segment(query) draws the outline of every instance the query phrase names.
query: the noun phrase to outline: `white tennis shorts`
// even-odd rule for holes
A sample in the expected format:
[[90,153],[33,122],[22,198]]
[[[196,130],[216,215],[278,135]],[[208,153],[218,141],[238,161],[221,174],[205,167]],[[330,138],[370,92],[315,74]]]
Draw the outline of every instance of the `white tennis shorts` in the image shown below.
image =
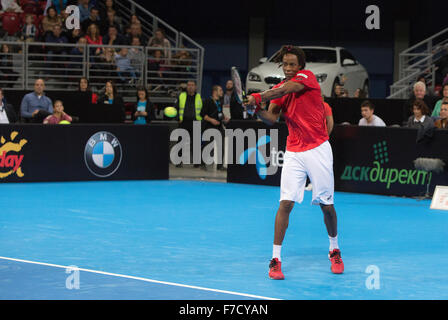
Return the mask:
[[334,185],[333,162],[333,156],[330,143],[326,141],[316,148],[302,152],[293,152],[285,151],[283,166],[281,176],[281,192],[280,201],[285,200],[293,201],[299,203],[303,201],[305,187],[308,175],[312,184],[312,204],[317,205],[321,204],[328,205],[334,204]]

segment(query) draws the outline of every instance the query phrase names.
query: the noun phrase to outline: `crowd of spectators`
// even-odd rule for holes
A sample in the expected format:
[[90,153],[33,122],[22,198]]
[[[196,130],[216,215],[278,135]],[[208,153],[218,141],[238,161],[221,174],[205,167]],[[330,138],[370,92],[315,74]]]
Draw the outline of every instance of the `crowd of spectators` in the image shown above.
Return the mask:
[[[118,16],[115,0],[45,0],[35,1],[37,10],[30,12],[20,7],[18,0],[2,0],[2,11],[11,14],[16,14],[21,23],[20,30],[11,35],[4,29],[0,35],[0,39],[11,41],[43,42],[51,44],[69,44],[78,46],[49,46],[38,49],[32,46],[30,50],[44,50],[46,63],[44,80],[48,80],[53,75],[60,79],[62,75],[72,76],[76,77],[81,75],[84,45],[91,45],[89,53],[91,69],[95,69],[91,74],[96,83],[104,83],[106,79],[112,78],[118,83],[125,85],[131,84],[135,87],[142,84],[142,73],[146,55],[142,47],[155,48],[148,51],[148,78],[158,78],[148,80],[151,90],[155,91],[164,84],[179,85],[180,81],[168,81],[170,77],[164,71],[182,72],[189,71],[192,57],[187,50],[181,50],[173,51],[171,43],[167,38],[163,29],[154,30],[151,37],[147,37],[142,30],[142,24],[138,16],[134,14],[127,19]],[[68,5],[78,5],[80,21],[79,28],[67,29],[66,22],[68,15],[65,10]],[[3,68],[1,74],[2,78],[8,74],[8,83],[13,84],[17,77],[11,68],[7,70]],[[1,55],[1,68],[6,64],[12,64],[6,55]],[[122,49],[113,46],[129,46],[133,48]],[[112,47],[102,47],[106,45]],[[59,64],[62,60],[63,65]]]

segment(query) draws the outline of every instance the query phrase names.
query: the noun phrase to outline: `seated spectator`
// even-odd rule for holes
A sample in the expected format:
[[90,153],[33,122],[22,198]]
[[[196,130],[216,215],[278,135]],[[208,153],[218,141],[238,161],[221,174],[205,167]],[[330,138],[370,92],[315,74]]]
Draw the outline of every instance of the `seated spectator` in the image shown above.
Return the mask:
[[57,11],[58,15],[61,15],[65,10],[70,1],[68,0],[51,0],[51,5],[54,6],[56,11]]
[[9,12],[22,13],[23,11],[21,7],[18,4],[16,0],[1,0],[1,8],[0,13]]
[[440,111],[440,119],[436,120],[434,124],[435,126],[436,127],[442,129],[448,129],[448,101],[444,101],[441,106]]
[[21,115],[23,119],[27,122],[41,123],[47,116],[53,114],[53,105],[51,99],[46,96],[44,91],[45,87],[44,79],[36,79],[34,86],[34,91],[25,95],[22,100],[21,105]]
[[117,68],[117,72],[119,77],[122,82],[134,83],[136,81],[137,77],[135,71],[135,70],[131,65],[131,61],[129,57],[128,56],[128,48],[121,48],[119,52],[115,54],[115,61]]
[[42,27],[44,34],[44,38],[46,35],[45,33],[52,32],[53,30],[55,25],[63,26],[62,25],[62,20],[57,14],[57,10],[53,7],[49,7],[47,10],[47,15],[43,18],[42,23]]
[[112,9],[107,9],[107,14],[105,20],[102,20],[102,22],[101,31],[102,35],[106,35],[108,33],[109,27],[113,26],[116,27],[118,33],[120,34],[123,32],[123,28],[121,22],[121,20],[117,17],[116,16],[116,11]]
[[362,99],[366,99],[367,98],[367,94],[366,93],[363,89],[360,88],[356,89],[356,90],[354,94],[354,98]]
[[348,97],[348,93],[341,84],[336,84],[334,88],[334,90],[333,94],[334,98],[341,98]]
[[107,104],[121,104],[124,108],[124,103],[122,98],[118,93],[113,81],[110,80],[106,82],[105,87],[104,93],[98,98],[98,103]]
[[[110,119],[114,122],[124,122],[125,118],[125,109],[124,102],[122,98],[118,93],[113,81],[110,80],[106,82],[104,94],[100,95],[98,102],[99,104],[108,105],[115,105],[114,111],[119,111],[115,114],[110,114],[105,116],[106,120]],[[109,122],[111,121],[106,121]]]
[[154,36],[149,39],[147,46],[150,47],[158,48],[163,50],[163,56],[169,61],[171,58],[171,45],[168,39],[166,39],[164,30],[159,28],[154,32]]
[[190,72],[191,68],[190,67],[192,63],[192,59],[191,55],[188,51],[184,50],[179,50],[174,56],[173,54],[173,58],[171,62],[175,67],[173,67],[173,71],[184,72]]
[[101,24],[99,14],[99,9],[95,7],[91,7],[90,9],[90,13],[89,17],[82,22],[81,27],[82,31],[85,33],[90,25],[92,24],[96,24],[98,28],[98,30],[100,30]]
[[386,125],[382,119],[375,115],[374,116],[374,111],[375,107],[374,106],[370,101],[366,100],[361,105],[361,113],[362,117],[357,125],[362,126],[370,126],[385,127]]
[[[96,24],[92,24],[87,28],[86,35],[87,44],[95,46],[99,46],[103,44],[103,37],[100,35],[98,26]],[[89,53],[94,56],[99,56],[103,51],[104,50],[100,47],[91,47]]]
[[109,26],[108,30],[108,34],[103,37],[103,45],[126,45],[126,39],[125,39],[118,33],[118,29],[114,26]]
[[137,90],[137,101],[135,107],[135,111],[133,115],[134,119],[134,124],[146,124],[151,122],[151,120],[155,119],[155,111],[153,103],[149,99],[149,95],[147,90],[143,87],[139,87]]
[[92,5],[89,0],[79,0],[79,4],[78,6],[80,18],[80,22],[82,23],[88,18],[90,14],[90,10],[92,6]]
[[16,113],[13,106],[12,105],[7,103],[6,100],[3,95],[3,89],[0,88],[0,124],[5,124],[16,123],[18,120]]
[[126,35],[127,43],[130,44],[131,44],[132,40],[134,37],[138,37],[140,41],[140,43],[146,43],[147,41],[143,34],[142,29],[140,24],[132,24],[130,27],[130,33]]
[[1,44],[0,59],[0,79],[2,82],[6,82],[6,86],[9,87],[13,87],[14,83],[19,77],[19,73],[14,71],[13,68],[13,58],[9,45],[5,44]]
[[[161,50],[155,50],[152,57],[149,57],[148,62],[147,68],[148,70],[148,77],[152,78],[147,81],[153,84],[162,84],[164,76],[163,71],[167,70],[168,69],[162,65],[166,63],[163,54]],[[158,78],[159,79],[154,79],[154,78]]]
[[405,103],[404,113],[405,112],[404,118],[407,119],[411,113],[413,106],[414,102],[416,99],[420,99],[424,101],[427,107],[430,108],[430,112],[432,111],[432,107],[434,104],[434,99],[428,95],[427,96],[426,89],[426,85],[422,82],[416,82],[413,87],[413,93],[410,97]]
[[129,26],[130,25],[136,24],[141,25],[141,22],[136,14],[132,14],[130,18]]
[[34,16],[30,14],[27,14],[25,18],[25,23],[21,31],[21,40],[31,42],[29,41],[34,41],[37,33],[37,29],[34,23]]
[[128,57],[131,61],[131,65],[134,69],[136,71],[137,77],[140,77],[140,72],[138,71],[142,70],[142,66],[144,65],[145,59],[145,54],[141,48],[137,48],[141,46],[141,44],[140,39],[137,37],[133,37],[131,43],[133,47],[129,50],[128,55]]
[[413,108],[413,114],[415,115],[410,116],[408,120],[407,126],[411,128],[420,128],[423,124],[423,127],[433,127],[434,123],[432,119],[428,116],[429,114],[429,109],[423,99],[417,99],[414,101]]
[[441,107],[443,102],[448,102],[448,84],[445,84],[442,88],[442,99],[436,102],[434,109],[431,115],[431,116],[436,118],[439,117],[440,111],[441,111]]
[[105,0],[104,3],[105,7],[100,13],[101,21],[106,21],[107,19],[107,12],[110,10],[117,11],[114,0]]
[[98,101],[98,96],[97,94],[92,92],[89,85],[89,81],[87,78],[83,77],[81,78],[80,79],[78,85],[78,91],[82,93],[86,93],[90,95],[91,95],[91,100],[90,98],[91,103],[96,104]]
[[70,31],[69,29],[69,32],[67,34],[68,43],[73,44],[79,43],[78,42],[81,37],[84,37],[81,29],[73,29]]
[[[47,46],[47,62],[51,62],[47,68],[56,68],[60,69],[65,67],[63,61],[66,59],[63,57],[59,57],[59,55],[66,55],[70,47],[60,46]],[[59,25],[53,25],[53,33],[48,33],[44,41],[49,44],[64,44],[69,43],[67,39],[62,33],[62,27]],[[53,73],[56,74],[61,74],[65,71],[58,70]],[[60,61],[62,63],[52,63]]]
[[54,107],[53,114],[48,116],[44,119],[43,124],[58,124],[62,121],[67,121],[71,123],[73,121],[72,117],[68,115],[64,112],[64,108],[63,104],[61,100],[56,100],[54,104]]
[[115,56],[115,52],[113,48],[105,48],[103,53],[100,55],[96,61],[92,66],[91,74],[91,78],[95,79],[95,83],[99,82],[103,83],[112,77],[116,76],[116,68],[114,56]]
[[71,50],[70,55],[75,56],[77,57],[71,57],[71,61],[73,62],[70,67],[72,69],[79,69],[79,71],[76,71],[71,74],[76,75],[78,75],[76,76],[82,75],[83,64],[84,60],[84,54],[85,46],[87,42],[85,37],[81,37],[78,41],[77,46]]

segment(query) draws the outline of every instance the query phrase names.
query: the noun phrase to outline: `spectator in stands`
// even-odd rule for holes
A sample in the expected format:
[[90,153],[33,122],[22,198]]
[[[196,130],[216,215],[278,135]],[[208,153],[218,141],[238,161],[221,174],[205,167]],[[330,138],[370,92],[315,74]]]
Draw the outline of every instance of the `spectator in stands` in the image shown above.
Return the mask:
[[134,124],[145,124],[150,123],[151,120],[155,119],[155,111],[153,103],[149,99],[149,94],[147,90],[143,87],[139,87],[137,90],[137,101],[135,107],[135,111],[133,115],[134,119]]
[[135,82],[137,78],[135,71],[136,70],[132,67],[130,58],[128,56],[128,48],[121,48],[119,52],[115,54],[115,61],[117,68],[117,73],[120,78],[121,81],[127,83],[135,83]]
[[3,82],[7,82],[6,85],[8,87],[13,87],[15,81],[19,78],[18,73],[13,70],[13,57],[9,45],[5,43],[1,45],[0,58],[0,80]]
[[362,126],[368,126],[385,127],[386,125],[382,119],[374,114],[374,110],[375,108],[373,104],[369,101],[367,100],[361,103],[361,113],[362,117],[357,125]]
[[445,44],[444,53],[444,54],[436,63],[437,70],[436,71],[436,84],[440,84],[444,85],[446,82],[448,78],[448,44]]
[[126,35],[126,37],[128,44],[131,44],[132,40],[134,37],[138,37],[140,39],[140,43],[147,43],[147,41],[143,34],[142,29],[140,24],[133,24],[131,25],[130,26],[130,33]]
[[119,34],[116,26],[111,25],[108,29],[108,34],[103,37],[103,44],[106,45],[125,45],[127,44],[125,39]]
[[107,9],[107,14],[105,20],[102,20],[102,25],[101,32],[104,36],[108,33],[109,27],[114,26],[119,34],[123,32],[123,28],[121,22],[121,20],[117,17],[116,16],[116,11],[112,9]]
[[433,111],[431,115],[433,117],[439,117],[440,112],[442,104],[442,103],[447,102],[448,102],[448,84],[445,84],[442,88],[442,99],[441,99],[436,103]]
[[72,64],[70,65],[70,69],[77,69],[80,71],[72,71],[72,75],[76,75],[78,76],[82,75],[83,64],[84,60],[84,54],[85,46],[87,43],[87,41],[85,37],[80,37],[78,41],[77,46],[70,51],[70,55],[75,56],[77,57],[71,57]]
[[43,124],[58,124],[62,121],[67,121],[71,123],[73,121],[72,117],[68,115],[64,112],[64,108],[63,104],[61,100],[56,100],[54,104],[54,107],[53,114],[48,116],[44,119]]
[[226,114],[225,110],[229,110],[230,112],[230,118],[234,120],[242,120],[243,118],[243,113],[244,109],[241,103],[239,102],[234,89],[234,84],[232,80],[228,80],[225,85],[226,90],[223,96],[223,109]]
[[104,10],[101,10],[100,16],[102,21],[106,21],[107,19],[107,13],[109,10],[113,10],[115,13],[117,10],[114,0],[105,0],[104,2],[104,6],[105,6]]
[[112,48],[105,48],[103,53],[99,56],[96,63],[92,65],[91,75],[91,79],[95,79],[95,82],[101,82],[99,83],[105,82],[112,77],[116,77],[116,67],[114,58],[115,54],[115,50]]
[[78,91],[81,93],[86,93],[90,95],[91,97],[90,101],[92,102],[90,103],[96,104],[98,101],[98,95],[92,91],[89,85],[89,80],[86,78],[84,77],[80,78],[80,79],[78,83]]
[[348,97],[347,91],[344,89],[343,85],[339,84],[336,84],[334,87],[334,97],[337,98],[341,98]]
[[16,113],[13,106],[12,105],[7,103],[6,100],[3,95],[3,89],[0,88],[0,124],[5,124],[16,123],[18,120]]
[[139,48],[141,45],[140,39],[137,37],[133,37],[131,43],[132,47],[129,51],[128,53],[128,57],[131,61],[131,65],[134,69],[138,78],[141,76],[141,72],[139,72],[144,64],[145,60],[145,54],[143,51],[143,49]]
[[430,127],[434,126],[434,122],[433,121],[429,116],[429,109],[423,99],[416,99],[413,104],[413,113],[415,114],[409,117],[407,126],[411,128],[420,128],[423,124],[423,127]]
[[100,47],[96,47],[103,44],[103,37],[100,35],[98,26],[96,24],[92,24],[87,28],[86,35],[87,44],[95,46],[91,48],[90,49],[89,53],[95,56],[99,56],[103,51],[104,50]]
[[366,99],[367,98],[367,94],[366,93],[363,89],[360,88],[356,89],[356,90],[354,94],[354,98],[362,99]]
[[65,10],[69,2],[68,0],[50,0],[51,4],[55,9],[56,10],[58,15],[62,15],[61,14],[66,11]]
[[434,106],[434,102],[433,98],[426,94],[426,85],[422,82],[416,82],[413,87],[413,93],[409,99],[405,102],[405,109],[404,107],[405,116],[404,114],[405,119],[408,119],[413,109],[415,99],[420,99],[424,101],[426,106],[431,109],[430,110],[431,113],[432,109],[433,104]]
[[[60,69],[65,67],[63,63],[53,63],[54,62],[63,61],[66,59],[63,57],[58,57],[61,55],[66,55],[70,47],[60,46],[47,46],[47,62],[51,63],[47,68],[56,68]],[[62,33],[62,27],[59,25],[53,25],[53,33],[48,33],[44,41],[49,44],[67,44],[68,40]],[[65,71],[58,70],[53,73],[56,74],[63,74]]]
[[70,29],[67,35],[68,43],[73,44],[79,43],[78,42],[81,37],[84,37],[81,29],[72,29],[70,32]]
[[131,25],[136,24],[141,25],[141,22],[136,14],[132,14],[130,18],[130,22],[129,25]]
[[92,6],[92,5],[89,0],[79,0],[79,4],[78,7],[79,11],[80,21],[82,23],[88,18],[90,14],[90,10]]
[[[162,65],[166,63],[164,59],[163,54],[161,50],[156,50],[153,52],[153,56],[149,57],[147,66],[148,70],[148,76],[153,79],[149,79],[150,84],[160,85],[164,83],[164,73],[162,73],[168,69]],[[154,91],[161,87],[157,86],[154,90]],[[154,78],[158,78],[159,79],[154,79]]]
[[436,127],[440,129],[448,129],[448,101],[443,101],[440,110],[440,119],[436,120],[434,124],[435,126]]
[[23,119],[27,122],[42,123],[43,119],[52,114],[53,112],[53,105],[51,99],[46,96],[44,91],[45,87],[44,79],[36,79],[34,86],[34,91],[25,95],[22,100],[21,105],[21,115]]
[[164,30],[159,28],[154,32],[154,36],[150,38],[147,45],[148,47],[163,48],[163,54],[165,58],[169,61],[171,58],[171,45],[168,39],[166,39]]
[[57,25],[62,26],[62,20],[57,14],[57,10],[53,7],[49,7],[47,10],[47,15],[43,18],[42,23],[42,27],[44,34],[44,39],[46,35],[46,33],[51,33],[54,29],[54,26]]
[[22,9],[15,0],[1,0],[1,8],[0,13],[9,12],[22,13],[23,11]]
[[34,23],[34,16],[31,14],[27,14],[25,18],[25,23],[21,31],[21,40],[24,41],[30,42],[35,40],[37,29]]
[[90,9],[90,13],[89,17],[82,22],[81,27],[82,31],[85,32],[87,31],[88,27],[92,24],[96,24],[98,28],[98,30],[100,30],[101,24],[99,14],[99,9],[96,7],[91,7]]

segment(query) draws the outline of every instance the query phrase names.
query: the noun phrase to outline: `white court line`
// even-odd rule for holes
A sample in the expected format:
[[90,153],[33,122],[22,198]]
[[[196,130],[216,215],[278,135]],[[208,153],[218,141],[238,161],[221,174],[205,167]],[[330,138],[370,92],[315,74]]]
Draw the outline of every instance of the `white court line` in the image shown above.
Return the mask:
[[242,293],[223,290],[194,286],[156,280],[126,275],[112,273],[100,271],[81,268],[75,268],[72,266],[65,266],[53,264],[25,260],[5,257],[0,256],[0,260],[1,259],[18,262],[47,266],[66,269],[75,270],[99,274],[130,279],[153,283],[182,287],[200,290],[209,291],[228,294],[241,296],[258,299],[271,300],[281,300],[279,299],[254,295]]

